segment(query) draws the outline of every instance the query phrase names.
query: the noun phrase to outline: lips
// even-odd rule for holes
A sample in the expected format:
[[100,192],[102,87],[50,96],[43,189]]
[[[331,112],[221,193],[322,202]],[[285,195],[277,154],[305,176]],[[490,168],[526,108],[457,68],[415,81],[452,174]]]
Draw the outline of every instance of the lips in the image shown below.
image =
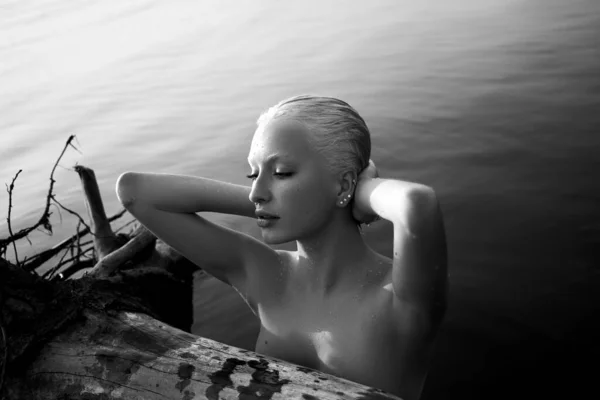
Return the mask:
[[267,212],[263,210],[256,210],[255,213],[256,217],[260,219],[264,219],[269,220],[279,219],[279,217],[273,214]]
[[279,217],[273,214],[267,212],[263,210],[257,210],[256,209],[255,214],[257,218],[257,225],[263,229],[267,229],[274,225],[279,218]]

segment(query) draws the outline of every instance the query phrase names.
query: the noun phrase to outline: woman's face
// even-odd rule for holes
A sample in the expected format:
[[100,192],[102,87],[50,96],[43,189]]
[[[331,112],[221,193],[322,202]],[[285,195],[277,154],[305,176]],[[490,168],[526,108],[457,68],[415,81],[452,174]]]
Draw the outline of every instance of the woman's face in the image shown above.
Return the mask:
[[276,244],[304,238],[319,230],[331,217],[337,198],[335,180],[326,165],[324,157],[309,142],[306,129],[294,121],[276,120],[258,128],[253,137],[248,159],[251,168],[252,188],[249,198],[255,205],[256,209],[276,216],[278,218],[265,220],[257,219],[265,243]]

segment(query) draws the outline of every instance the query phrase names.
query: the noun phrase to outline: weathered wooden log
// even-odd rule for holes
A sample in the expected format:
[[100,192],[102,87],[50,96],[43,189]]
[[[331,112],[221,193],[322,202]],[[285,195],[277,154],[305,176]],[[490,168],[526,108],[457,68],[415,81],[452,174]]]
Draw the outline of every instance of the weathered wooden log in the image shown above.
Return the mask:
[[90,309],[106,311],[115,310],[126,310],[142,312],[180,329],[190,331],[192,322],[192,299],[191,278],[179,277],[161,268],[148,268],[125,270],[114,276],[104,279],[98,279],[86,276],[80,279],[61,281],[49,281],[28,273],[0,258],[0,298],[2,299],[0,317],[8,336],[8,363],[22,364],[21,360],[26,359],[51,337],[78,318],[84,310]]
[[141,400],[166,399],[325,399],[398,399],[381,391],[340,378],[298,366],[276,359],[189,334],[142,314],[127,312],[104,313],[87,309],[78,320],[46,344],[32,364],[24,371],[23,378],[9,381],[9,398],[38,400],[47,399],[137,399]]

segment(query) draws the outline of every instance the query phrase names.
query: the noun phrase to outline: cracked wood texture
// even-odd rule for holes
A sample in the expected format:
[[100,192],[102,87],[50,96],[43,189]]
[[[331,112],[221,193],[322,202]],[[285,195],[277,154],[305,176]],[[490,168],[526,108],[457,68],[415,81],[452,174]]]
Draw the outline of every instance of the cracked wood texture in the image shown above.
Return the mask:
[[39,400],[58,399],[137,399],[141,400],[166,399],[190,400],[195,399],[362,399],[382,400],[399,398],[382,391],[347,380],[190,334],[141,313],[118,311],[107,312],[86,310],[69,327],[46,343],[20,377],[9,377],[7,398]]

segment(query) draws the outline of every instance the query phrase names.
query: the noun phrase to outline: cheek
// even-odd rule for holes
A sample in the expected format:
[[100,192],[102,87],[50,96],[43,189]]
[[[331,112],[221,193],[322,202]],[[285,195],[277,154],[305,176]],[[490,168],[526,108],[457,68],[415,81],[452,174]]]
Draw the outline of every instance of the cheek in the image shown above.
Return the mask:
[[310,218],[311,220],[315,218],[322,218],[324,214],[330,212],[332,202],[335,202],[335,197],[333,200],[324,189],[322,185],[318,185],[313,182],[312,184],[303,186],[299,185],[287,191],[285,202],[291,212],[296,212],[298,218]]

